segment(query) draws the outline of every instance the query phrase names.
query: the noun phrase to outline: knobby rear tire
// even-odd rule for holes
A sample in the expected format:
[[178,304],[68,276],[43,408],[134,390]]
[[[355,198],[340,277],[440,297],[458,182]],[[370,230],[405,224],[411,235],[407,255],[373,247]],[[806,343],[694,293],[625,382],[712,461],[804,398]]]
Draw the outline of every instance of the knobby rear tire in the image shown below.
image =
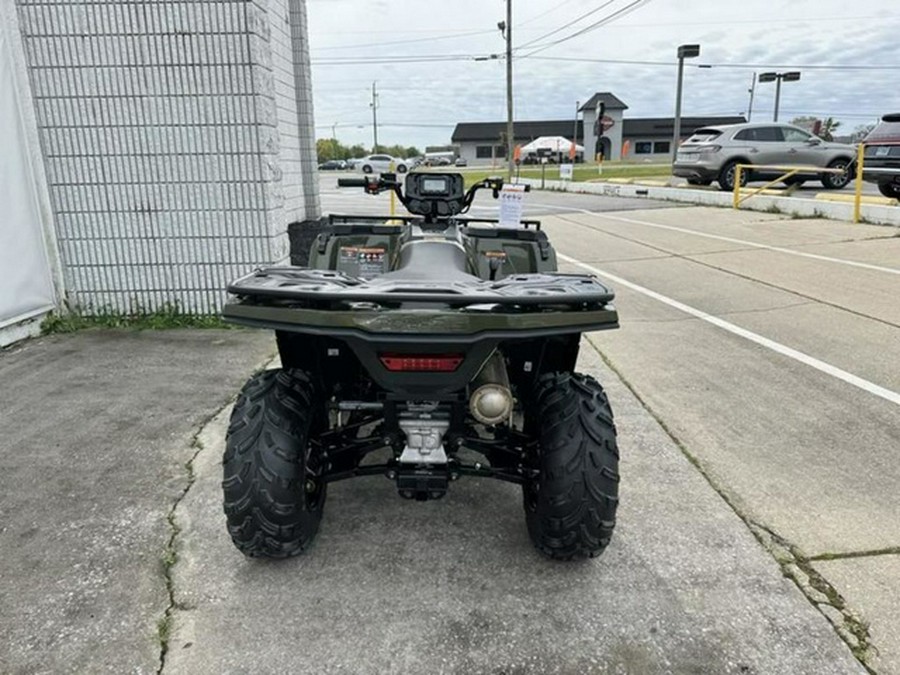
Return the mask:
[[284,558],[300,554],[311,544],[318,531],[326,494],[326,485],[318,480],[321,467],[318,455],[310,452],[309,432],[315,416],[313,387],[307,375],[300,370],[266,370],[252,377],[243,387],[233,411],[226,439],[223,488],[228,531],[236,547],[249,557]]
[[553,559],[564,560],[595,557],[607,547],[613,533],[618,502],[618,452],[612,410],[601,385],[589,376],[567,373],[553,373],[542,376],[538,383],[531,412],[533,424],[538,425],[539,451],[533,466],[539,469],[539,475],[522,486],[528,532],[537,549]]

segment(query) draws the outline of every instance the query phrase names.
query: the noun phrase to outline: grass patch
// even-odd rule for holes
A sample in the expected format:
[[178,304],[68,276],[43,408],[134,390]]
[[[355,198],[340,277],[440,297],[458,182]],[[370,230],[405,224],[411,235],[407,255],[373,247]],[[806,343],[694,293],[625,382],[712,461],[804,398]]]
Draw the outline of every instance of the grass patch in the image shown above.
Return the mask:
[[104,310],[94,313],[88,313],[83,310],[76,310],[66,313],[52,313],[45,318],[41,325],[42,335],[74,332],[91,328],[128,328],[136,330],[159,330],[181,328],[234,328],[217,315],[196,315],[183,312],[177,305],[166,305],[156,310],[144,312],[140,311],[128,314]]

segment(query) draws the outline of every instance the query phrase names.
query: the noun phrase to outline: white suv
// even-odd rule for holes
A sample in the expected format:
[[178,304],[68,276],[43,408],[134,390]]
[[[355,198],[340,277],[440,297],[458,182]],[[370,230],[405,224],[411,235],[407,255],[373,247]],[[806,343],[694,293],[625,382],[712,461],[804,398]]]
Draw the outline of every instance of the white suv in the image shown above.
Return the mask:
[[393,169],[398,173],[406,173],[409,168],[405,160],[391,157],[390,155],[380,154],[373,154],[356,161],[356,166],[360,168],[365,173],[385,173],[391,171],[391,165],[393,162]]

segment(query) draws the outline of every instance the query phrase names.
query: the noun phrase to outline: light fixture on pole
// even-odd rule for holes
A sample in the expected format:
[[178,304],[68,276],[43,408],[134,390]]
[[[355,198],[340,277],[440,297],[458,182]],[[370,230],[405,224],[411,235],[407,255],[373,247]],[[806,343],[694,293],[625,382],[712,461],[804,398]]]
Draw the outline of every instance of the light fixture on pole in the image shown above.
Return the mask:
[[678,67],[675,116],[674,123],[672,150],[672,158],[674,163],[676,158],[681,134],[681,113],[684,65],[684,59],[697,57],[700,53],[700,45],[693,44],[691,45],[682,45],[678,47],[677,52],[679,62]]
[[778,121],[781,85],[782,81],[788,82],[800,80],[801,74],[798,70],[783,73],[769,72],[760,74],[758,81],[764,83],[776,81],[776,93],[773,119],[774,123]]

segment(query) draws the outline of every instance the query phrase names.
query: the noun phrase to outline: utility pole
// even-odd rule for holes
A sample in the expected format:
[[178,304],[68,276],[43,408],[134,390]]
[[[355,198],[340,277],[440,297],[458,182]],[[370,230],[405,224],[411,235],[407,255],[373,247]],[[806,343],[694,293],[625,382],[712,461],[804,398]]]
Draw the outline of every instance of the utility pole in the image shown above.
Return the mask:
[[377,82],[373,82],[372,87],[372,101],[370,105],[373,113],[373,133],[374,139],[373,154],[378,154],[378,137],[377,114],[377,90],[376,88]]
[[750,89],[748,91],[750,96],[749,101],[747,117],[747,122],[750,122],[752,118],[753,102],[754,102],[755,90],[757,74],[754,72],[752,76],[751,85]]
[[514,146],[513,101],[513,68],[512,45],[512,0],[506,0],[506,51],[507,100],[507,111],[508,115],[507,124],[507,146],[506,150],[508,167],[508,181],[511,182],[514,172]]

